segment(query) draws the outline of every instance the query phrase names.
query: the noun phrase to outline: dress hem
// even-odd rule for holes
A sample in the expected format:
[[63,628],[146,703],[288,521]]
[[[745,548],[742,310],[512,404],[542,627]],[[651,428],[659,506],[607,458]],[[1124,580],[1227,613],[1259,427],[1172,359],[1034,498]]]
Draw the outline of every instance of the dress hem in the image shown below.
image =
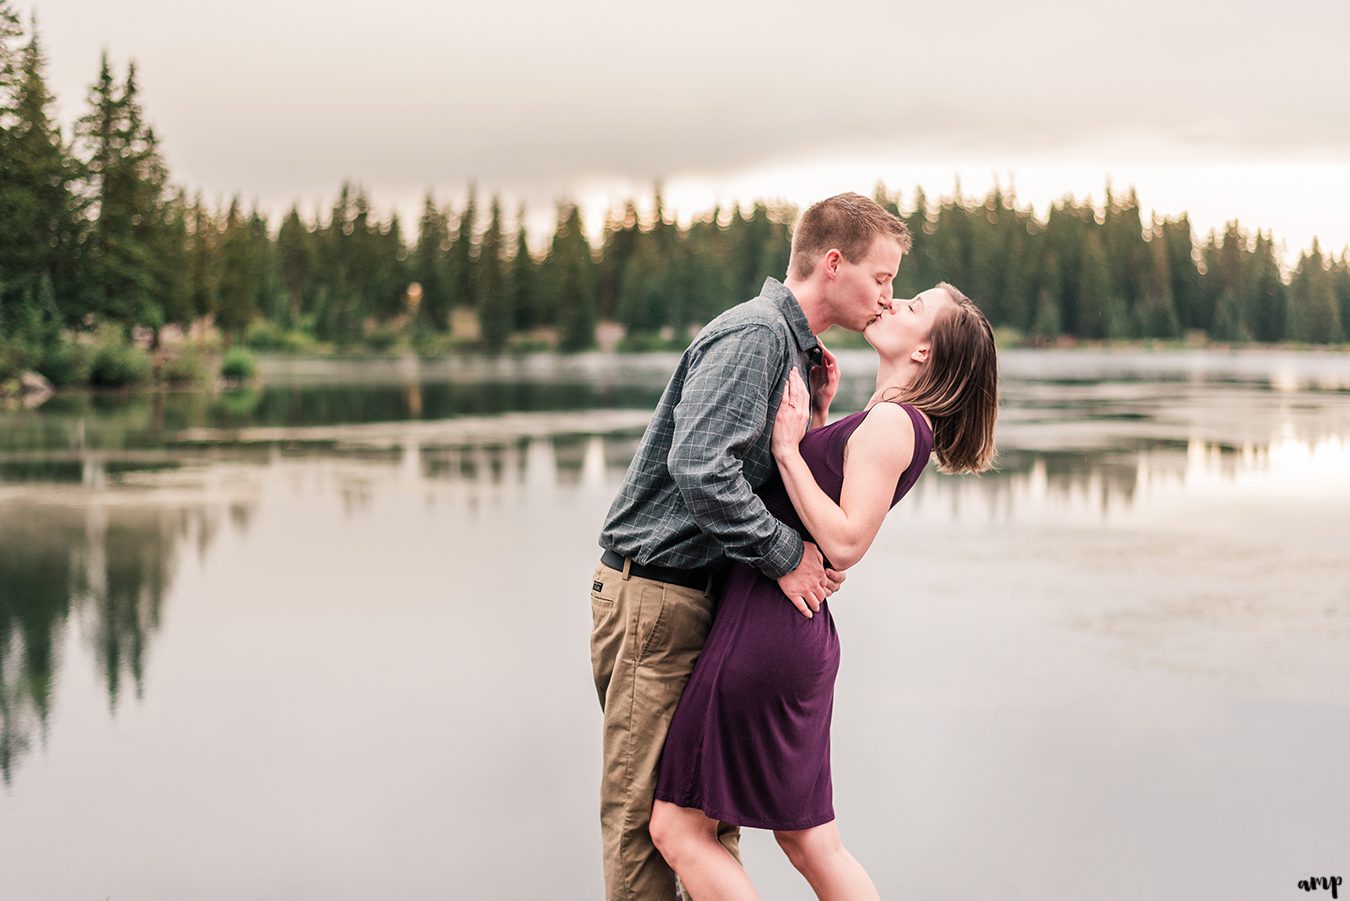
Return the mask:
[[718,811],[695,800],[680,800],[659,791],[654,793],[654,798],[686,808],[697,809],[709,817],[725,823],[752,828],[785,831],[795,831],[807,829],[826,824],[836,819],[832,809],[826,814],[810,817],[788,824],[772,823],[768,821],[745,817],[726,811]]

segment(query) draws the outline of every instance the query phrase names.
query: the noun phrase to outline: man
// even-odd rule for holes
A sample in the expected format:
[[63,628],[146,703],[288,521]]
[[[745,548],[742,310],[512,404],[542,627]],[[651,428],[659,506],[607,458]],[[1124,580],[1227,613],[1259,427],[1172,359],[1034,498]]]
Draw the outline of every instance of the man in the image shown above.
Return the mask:
[[[749,563],[777,582],[787,598],[808,618],[840,586],[844,574],[825,569],[819,549],[770,514],[754,492],[774,471],[769,437],[789,371],[822,376],[816,405],[828,404],[839,376],[833,358],[814,337],[835,324],[858,332],[890,305],[893,278],[911,242],[904,224],[868,197],[844,193],[810,206],[795,228],[787,281],[767,278],[760,296],[730,309],[708,324],[685,352],[660,401],[601,530],[602,559],[593,576],[591,655],[604,724],[601,811],[606,898],[612,901],[666,901],[676,897],[675,877],[651,841],[648,827],[660,754],[673,711],[709,631],[718,573],[730,559]],[[738,860],[739,828],[723,823],[718,838]]]

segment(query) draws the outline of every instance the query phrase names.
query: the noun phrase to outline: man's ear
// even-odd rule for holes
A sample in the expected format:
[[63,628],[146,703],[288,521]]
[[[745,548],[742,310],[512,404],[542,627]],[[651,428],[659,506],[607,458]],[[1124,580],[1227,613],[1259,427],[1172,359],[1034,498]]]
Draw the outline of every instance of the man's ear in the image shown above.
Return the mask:
[[832,278],[837,275],[839,266],[843,259],[842,252],[832,247],[823,257],[826,275]]

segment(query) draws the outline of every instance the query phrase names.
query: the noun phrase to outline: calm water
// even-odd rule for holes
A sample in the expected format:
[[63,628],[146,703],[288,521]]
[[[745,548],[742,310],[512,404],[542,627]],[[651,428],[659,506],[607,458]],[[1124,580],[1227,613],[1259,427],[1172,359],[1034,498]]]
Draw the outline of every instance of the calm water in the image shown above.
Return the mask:
[[[7,899],[578,899],[599,897],[599,713],[589,675],[587,590],[599,525],[675,356],[471,363],[266,363],[266,387],[234,395],[57,396],[36,411],[0,413],[0,897]],[[1000,472],[977,479],[925,474],[832,604],[844,646],[833,733],[836,805],[845,839],[888,897],[935,899],[1272,899],[1301,897],[1299,877],[1350,873],[1350,566],[1350,357],[1327,353],[1005,353]],[[766,899],[812,897],[767,834],[746,833],[745,860]],[[871,390],[871,354],[846,352],[839,414],[854,410]]]

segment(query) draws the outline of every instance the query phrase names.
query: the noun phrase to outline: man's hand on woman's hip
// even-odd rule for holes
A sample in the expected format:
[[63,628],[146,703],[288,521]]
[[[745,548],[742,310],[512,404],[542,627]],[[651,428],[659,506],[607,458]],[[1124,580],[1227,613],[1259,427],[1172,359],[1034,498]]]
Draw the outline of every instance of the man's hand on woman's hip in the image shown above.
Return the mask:
[[821,602],[837,591],[845,578],[845,573],[824,567],[824,558],[816,544],[803,541],[803,554],[798,567],[777,580],[780,589],[805,617],[811,618],[819,611]]

